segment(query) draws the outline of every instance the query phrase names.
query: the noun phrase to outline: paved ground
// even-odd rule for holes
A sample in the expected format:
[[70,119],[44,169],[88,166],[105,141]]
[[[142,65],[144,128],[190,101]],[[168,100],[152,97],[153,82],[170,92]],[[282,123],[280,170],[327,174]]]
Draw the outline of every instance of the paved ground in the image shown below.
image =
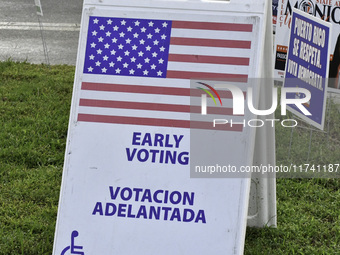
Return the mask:
[[42,38],[43,35],[45,39],[50,64],[66,64],[75,65],[78,45],[79,27],[81,18],[82,6],[83,0],[60,0],[56,1],[50,0],[42,0],[43,17],[39,17],[44,29],[42,34],[39,26],[38,18],[33,0],[0,0],[0,60],[5,60],[9,58],[16,61],[27,61],[33,63],[46,63]]
[[[80,24],[83,0],[42,0],[43,17],[39,17],[43,25],[43,33],[41,33],[35,7],[34,0],[0,0],[0,61],[6,60],[10,58],[15,61],[27,61],[33,63],[46,63],[42,38],[42,35],[45,39],[48,56],[49,64],[64,64],[75,65],[78,46],[79,28]],[[340,94],[335,95],[335,101],[340,105]]]

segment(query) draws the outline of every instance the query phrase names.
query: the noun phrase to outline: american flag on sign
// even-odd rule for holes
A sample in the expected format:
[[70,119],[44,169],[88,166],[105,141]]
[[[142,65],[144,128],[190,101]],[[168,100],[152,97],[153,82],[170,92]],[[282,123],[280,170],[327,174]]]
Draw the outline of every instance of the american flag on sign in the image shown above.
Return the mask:
[[[253,24],[205,22],[192,21],[141,19],[105,17],[95,17],[91,16],[89,22],[83,73],[84,77],[82,84],[78,121],[171,127],[212,129],[212,123],[196,121],[190,121],[190,113],[200,113],[200,106],[190,106],[190,95],[199,97],[203,92],[190,89],[190,79],[213,80],[236,80],[246,82],[248,78]],[[208,108],[208,113],[230,115],[231,108],[220,107],[220,109]],[[242,127],[235,125],[231,128],[224,124],[223,130],[229,130],[242,131]],[[223,98],[231,99],[231,94],[224,91],[219,95]],[[110,80],[110,82],[95,82],[99,80]]]

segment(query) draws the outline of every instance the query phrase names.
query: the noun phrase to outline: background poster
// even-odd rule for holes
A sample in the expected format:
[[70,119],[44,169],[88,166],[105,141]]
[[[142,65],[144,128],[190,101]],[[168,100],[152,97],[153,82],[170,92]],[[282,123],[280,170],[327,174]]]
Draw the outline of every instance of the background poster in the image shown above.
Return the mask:
[[273,30],[275,34],[275,30],[277,21],[278,4],[279,0],[272,0],[272,16]]
[[[292,27],[290,34],[290,41],[288,49],[287,64],[284,82],[284,88],[295,88],[297,87],[306,89],[311,93],[311,97],[309,101],[303,105],[312,115],[306,115],[295,105],[291,105],[287,107],[293,113],[312,125],[323,130],[326,104],[327,80],[324,78],[327,77],[329,64],[329,40],[331,25],[299,10],[293,10]],[[306,96],[302,93],[288,93],[287,98],[303,99]]]
[[340,88],[338,83],[340,60],[340,53],[339,49],[340,45],[339,39],[340,29],[340,1],[320,0],[280,0],[278,7],[275,42],[274,54],[274,58],[275,67],[274,74],[276,78],[283,78],[286,62],[289,39],[289,32],[291,27],[293,7],[294,8],[301,10],[323,20],[330,22],[332,25],[332,33],[330,39],[330,63],[329,78],[335,78],[328,84],[331,91],[340,93]]

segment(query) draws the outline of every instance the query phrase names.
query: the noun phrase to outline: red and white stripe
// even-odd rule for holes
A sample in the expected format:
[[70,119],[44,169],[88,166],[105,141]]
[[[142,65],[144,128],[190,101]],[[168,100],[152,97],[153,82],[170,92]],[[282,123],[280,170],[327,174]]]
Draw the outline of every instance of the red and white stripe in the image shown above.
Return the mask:
[[246,82],[249,71],[249,67],[252,31],[252,24],[237,24],[223,23],[201,22],[179,21],[173,21],[172,25],[167,76],[167,78],[192,79],[205,79],[209,80],[220,79],[228,80],[229,79],[240,79]]

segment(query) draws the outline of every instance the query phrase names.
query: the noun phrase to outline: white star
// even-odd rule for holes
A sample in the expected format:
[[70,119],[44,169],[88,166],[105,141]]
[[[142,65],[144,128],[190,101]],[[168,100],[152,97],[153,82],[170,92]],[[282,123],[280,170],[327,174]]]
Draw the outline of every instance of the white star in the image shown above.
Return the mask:
[[121,69],[118,68],[114,71],[118,74],[121,72]]
[[151,49],[150,45],[149,47],[148,45],[146,48],[146,51],[150,51]]
[[133,57],[130,59],[133,64],[136,60],[136,59],[137,58]]
[[123,33],[122,31],[119,35],[121,36],[119,37],[124,37],[125,35],[124,31]]
[[138,51],[138,56],[141,57],[144,55],[144,52],[140,51],[139,53]]
[[97,35],[97,31],[93,30],[95,31],[92,31],[92,35],[95,36]]
[[110,25],[112,24],[112,20],[110,18],[108,21],[107,19],[107,24]]
[[142,64],[138,63],[140,64],[137,64],[137,68],[140,69],[142,68]]
[[158,60],[159,64],[163,64],[164,62],[164,60],[162,58]]
[[131,43],[131,39],[127,38],[129,39],[126,39],[126,44],[130,44]]
[[115,49],[114,51],[113,49],[111,52],[111,55],[115,55],[116,53]]
[[138,38],[139,34],[137,33],[135,33],[133,34],[134,38]]
[[108,56],[106,54],[103,58],[104,61],[107,61],[108,60]]
[[147,35],[148,40],[149,39],[151,39],[153,35],[150,33]]
[[121,62],[122,58],[123,57],[118,56],[120,57],[117,57],[117,61],[120,62]]
[[118,49],[123,49],[124,47],[124,45],[120,44],[119,46],[118,44]]
[[167,36],[164,34],[161,36],[161,39],[165,40]]
[[99,62],[98,60],[95,64],[97,65],[95,66],[100,66],[101,64],[100,60]]
[[128,32],[131,32],[132,31],[132,27],[130,25],[127,29]]
[[155,52],[153,52],[152,55],[152,57],[157,57],[158,54]]
[[124,21],[123,19],[121,22],[121,25],[125,25],[126,23],[125,19]]
[[93,54],[89,56],[89,58],[90,60],[94,60],[95,56]]
[[106,73],[107,69],[105,67],[101,69],[103,73]]
[[97,54],[102,54],[102,50],[100,49],[98,49],[97,52]]
[[139,26],[140,22],[138,20],[134,22],[135,24],[135,26]]
[[159,33],[160,31],[159,27],[158,29],[157,27],[155,30],[155,33]]
[[147,24],[151,27],[153,27],[154,23],[151,21]]
[[144,70],[143,73],[143,75],[148,75],[149,72],[146,70]]
[[91,48],[95,48],[96,44],[94,42],[92,43],[91,44]]
[[165,22],[163,23],[162,24],[163,27],[167,27],[168,23]]
[[114,67],[115,63],[111,62],[109,64],[110,67]]
[[116,43],[117,42],[117,38],[113,38],[112,41],[112,43]]
[[156,40],[152,42],[155,44],[153,45],[158,45],[160,43],[158,42],[160,41]]
[[162,74],[163,72],[159,70],[157,73],[157,76],[162,76]]
[[107,50],[110,46],[107,42],[104,46]]
[[149,63],[151,61],[149,60],[151,59],[147,58],[143,60],[146,62],[144,63]]
[[106,32],[106,36],[109,37],[110,37],[111,33],[112,32],[107,31],[109,32]]
[[126,51],[124,52],[125,56],[129,56],[130,52],[128,51]]
[[103,42],[103,38],[101,37],[99,38],[98,39],[99,42]]
[[99,21],[97,18],[93,20],[94,24],[98,24],[98,20]]
[[135,72],[135,70],[131,69],[129,70],[129,74],[133,75]]
[[141,32],[144,32],[142,33],[146,32],[146,28],[144,26],[142,29],[141,27]]
[[161,52],[164,52],[165,48],[162,46],[160,49]]
[[91,68],[90,66],[88,69],[88,72],[92,72],[93,70],[92,66]]
[[102,24],[99,28],[101,29],[99,30],[104,30],[105,28],[104,24],[103,26]]
[[155,70],[156,66],[157,65],[152,64],[154,65],[151,65],[151,69],[154,70]]
[[137,50],[138,46],[134,45],[132,46],[132,50]]
[[145,42],[142,38],[139,42],[141,42],[139,43],[143,45]]
[[129,64],[125,62],[123,65],[124,68],[128,68]]
[[114,31],[118,31],[119,28],[116,24],[113,28]]

